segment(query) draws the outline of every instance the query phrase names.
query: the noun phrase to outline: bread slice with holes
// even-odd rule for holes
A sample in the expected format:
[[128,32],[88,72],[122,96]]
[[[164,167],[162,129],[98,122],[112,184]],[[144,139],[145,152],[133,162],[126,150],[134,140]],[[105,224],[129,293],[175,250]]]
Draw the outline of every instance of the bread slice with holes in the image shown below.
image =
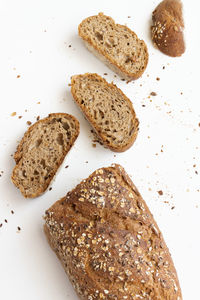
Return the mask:
[[122,152],[131,147],[137,137],[139,122],[136,116],[132,103],[117,86],[112,83],[110,84],[100,76],[94,73],[85,73],[87,74],[73,76],[71,82],[71,92],[76,102],[92,126],[101,143],[113,151]]
[[20,190],[24,197],[29,198],[33,198],[38,196],[44,192],[47,189],[57,170],[63,161],[66,155],[73,145],[79,134],[79,122],[71,115],[64,113],[53,113],[32,125],[25,134],[18,146],[14,157],[16,164],[12,173],[12,181]]
[[129,177],[121,166],[115,164],[110,167],[98,169],[79,184],[63,198],[46,211],[44,230],[50,245],[57,255],[80,299],[85,300],[120,300],[124,299],[131,300],[182,300],[181,291],[176,271],[171,257],[163,236],[145,202]]
[[117,73],[123,78],[129,81],[137,79],[141,76],[146,68],[148,61],[148,52],[147,47],[144,41],[139,39],[135,33],[126,26],[118,24],[116,24],[112,18],[103,14],[102,12],[97,15],[89,17],[82,21],[78,28],[79,35],[84,41],[88,49],[93,52],[96,56],[105,62],[113,71]]

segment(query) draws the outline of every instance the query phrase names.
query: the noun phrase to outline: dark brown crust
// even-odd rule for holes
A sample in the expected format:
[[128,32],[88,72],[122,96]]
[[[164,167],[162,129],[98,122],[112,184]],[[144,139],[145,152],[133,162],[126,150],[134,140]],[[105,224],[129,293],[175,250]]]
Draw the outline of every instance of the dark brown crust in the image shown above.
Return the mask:
[[169,252],[161,233],[146,204],[129,177],[120,165],[113,165],[112,167],[100,169],[96,171],[63,198],[55,203],[46,213],[45,233],[52,248],[56,253],[80,298],[84,300],[97,300],[101,299],[112,300],[125,299],[129,300],[136,299],[136,295],[139,295],[138,299],[153,300],[182,300],[181,292],[175,268]]
[[[53,113],[51,114],[50,114],[45,118],[38,121],[28,128],[18,146],[16,151],[14,155],[14,160],[15,158],[16,165],[13,170],[11,178],[12,182],[16,185],[16,187],[20,189],[21,192],[25,198],[34,198],[40,195],[45,192],[56,173],[58,169],[62,163],[67,153],[69,152],[78,136],[80,131],[80,126],[78,121],[74,116],[64,113]],[[23,147],[24,143],[33,129],[34,127],[38,125],[38,123],[44,123],[49,120],[50,117],[59,117],[61,116],[65,116],[68,118],[73,119],[74,122],[76,127],[76,133],[72,139],[71,144],[69,144],[69,146],[68,150],[64,152],[62,157],[61,157],[56,169],[52,170],[52,174],[51,175],[45,182],[44,186],[40,188],[38,188],[37,192],[33,194],[25,194],[18,184],[16,180],[15,171],[18,167],[18,165],[23,155]]]
[[184,23],[182,13],[182,4],[180,0],[164,0],[157,6],[152,15],[153,25],[151,29],[153,42],[156,44],[160,51],[167,55],[174,57],[181,56],[185,51],[185,46],[183,30],[184,30]]
[[[127,150],[132,146],[135,141],[136,140],[139,129],[139,122],[136,116],[132,103],[128,97],[114,84],[113,83],[109,83],[103,78],[97,74],[95,73],[86,73],[83,75],[78,75],[72,76],[71,83],[71,92],[75,101],[91,125],[98,137],[102,143],[103,144],[111,150],[115,152],[123,152]],[[81,106],[78,100],[74,86],[75,85],[75,81],[78,76],[86,76],[94,78],[106,85],[109,86],[114,89],[117,89],[125,100],[128,102],[131,108],[131,114],[132,114],[135,125],[135,129],[132,136],[131,136],[128,144],[120,148],[121,147],[115,147],[111,145],[106,142],[106,137],[101,131],[101,130],[100,126],[98,126],[87,112],[84,106]]]
[[[107,16],[105,16],[113,22],[113,24],[124,28],[132,34],[132,35],[137,37],[140,42],[143,42],[143,45],[146,50],[147,56],[146,54],[146,59],[144,67],[144,69],[139,71],[136,73],[131,73],[126,71],[125,68],[124,68],[116,63],[116,61],[111,58],[107,53],[100,48],[96,46],[93,42],[87,35],[82,32],[81,27],[82,23],[87,20],[91,18],[93,17],[89,17],[85,19],[79,24],[78,31],[79,36],[92,47],[94,48],[96,52],[100,53],[105,59],[108,62],[106,63],[109,67],[109,63],[110,64],[116,68],[119,69],[120,74],[124,74],[125,78],[129,81],[135,80],[142,76],[147,66],[149,57],[147,47],[144,41],[139,39],[136,34],[136,33],[131,30],[127,26],[123,25],[117,24],[115,22],[111,17]],[[104,15],[103,13],[99,13],[99,15]]]

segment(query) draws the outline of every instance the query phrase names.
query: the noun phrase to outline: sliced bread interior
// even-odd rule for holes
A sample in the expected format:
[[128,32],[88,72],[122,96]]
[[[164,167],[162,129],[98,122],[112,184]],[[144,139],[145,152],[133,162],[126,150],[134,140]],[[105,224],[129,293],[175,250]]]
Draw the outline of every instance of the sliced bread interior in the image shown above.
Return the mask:
[[102,12],[97,15],[89,17],[82,21],[79,27],[79,35],[85,42],[87,47],[93,52],[108,65],[108,66],[125,79],[129,81],[139,78],[143,73],[146,68],[148,61],[148,52],[147,47],[144,41],[139,39],[135,33],[126,26],[118,24],[116,24],[112,18],[103,14]]
[[132,145],[136,138],[138,131],[138,127],[139,123],[134,110],[132,103],[117,86],[112,83],[110,84],[99,75],[91,73],[85,73],[87,74],[73,76],[71,83],[71,92],[76,102],[92,126],[97,136],[104,145],[114,151],[118,152],[122,152],[128,149]]
[[20,143],[14,156],[16,163],[16,165],[13,171],[11,178],[13,182],[20,190],[24,197],[29,198],[37,197],[46,190],[49,185],[59,166],[60,166],[66,155],[71,148],[79,134],[79,122],[71,115],[63,113],[54,113],[45,118],[40,120],[31,126],[25,134]]

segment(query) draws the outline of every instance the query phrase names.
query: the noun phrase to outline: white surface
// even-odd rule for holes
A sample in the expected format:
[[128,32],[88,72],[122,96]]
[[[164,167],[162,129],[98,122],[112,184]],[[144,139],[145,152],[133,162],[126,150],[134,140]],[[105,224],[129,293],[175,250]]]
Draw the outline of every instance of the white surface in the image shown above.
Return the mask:
[[[0,170],[4,171],[0,180],[0,223],[4,223],[0,230],[0,299],[13,300],[55,300],[78,299],[73,290],[57,258],[48,245],[42,229],[43,223],[42,216],[47,208],[98,167],[107,166],[114,162],[122,164],[130,175],[146,201],[162,231],[171,253],[180,279],[184,300],[199,300],[200,238],[199,230],[200,226],[200,161],[199,157],[200,129],[199,72],[199,44],[198,1],[184,1],[187,32],[187,51],[181,58],[171,58],[164,55],[153,47],[149,35],[151,13],[159,1],[142,0],[138,1],[88,1],[67,0],[1,1],[0,18],[1,43],[0,52],[0,97],[1,101],[0,118]],[[37,116],[44,117],[53,112],[67,112],[77,117],[81,125],[80,136],[51,184],[52,189],[37,199],[24,199],[10,181],[10,175],[14,165],[13,154],[19,141],[27,128],[26,120],[35,121]],[[115,154],[99,145],[93,149],[90,127],[74,103],[69,89],[70,76],[85,72],[108,73],[107,80],[115,82],[127,95],[132,100],[140,122],[140,131],[136,142],[131,149],[121,154]],[[85,49],[77,34],[77,27],[82,19],[100,11],[111,16],[119,23],[127,25],[146,41],[149,51],[149,62],[148,67],[142,78],[127,85]],[[152,91],[156,92],[158,96],[147,98]],[[163,196],[159,196],[158,190],[163,190]],[[17,234],[17,226],[21,226],[21,231]],[[11,112],[16,112],[17,116],[11,116]]]

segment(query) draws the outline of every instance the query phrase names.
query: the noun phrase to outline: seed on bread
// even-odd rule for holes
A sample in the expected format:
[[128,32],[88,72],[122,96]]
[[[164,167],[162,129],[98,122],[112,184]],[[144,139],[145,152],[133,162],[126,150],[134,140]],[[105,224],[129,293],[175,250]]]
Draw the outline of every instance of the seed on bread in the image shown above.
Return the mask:
[[89,17],[82,21],[78,28],[79,32],[79,35],[84,41],[89,50],[93,52],[102,60],[113,70],[117,73],[123,78],[129,81],[139,78],[145,70],[148,62],[148,52],[147,47],[144,41],[139,39],[136,34],[127,27],[123,25],[116,24],[112,18],[103,14],[104,13],[99,13],[98,15]]
[[87,74],[73,76],[71,82],[71,92],[76,102],[90,123],[96,136],[100,143],[114,151],[118,152],[122,152],[131,147],[137,137],[139,122],[137,118],[131,102],[123,93],[123,92],[112,83],[110,84],[99,75],[91,73],[85,73]]
[[16,166],[13,170],[11,179],[18,189],[19,188],[24,197],[29,198],[37,197],[47,189],[59,166],[60,166],[66,155],[73,145],[79,133],[79,123],[73,116],[63,113],[52,113],[48,117],[38,121],[28,129],[17,148],[14,158],[16,162]]

